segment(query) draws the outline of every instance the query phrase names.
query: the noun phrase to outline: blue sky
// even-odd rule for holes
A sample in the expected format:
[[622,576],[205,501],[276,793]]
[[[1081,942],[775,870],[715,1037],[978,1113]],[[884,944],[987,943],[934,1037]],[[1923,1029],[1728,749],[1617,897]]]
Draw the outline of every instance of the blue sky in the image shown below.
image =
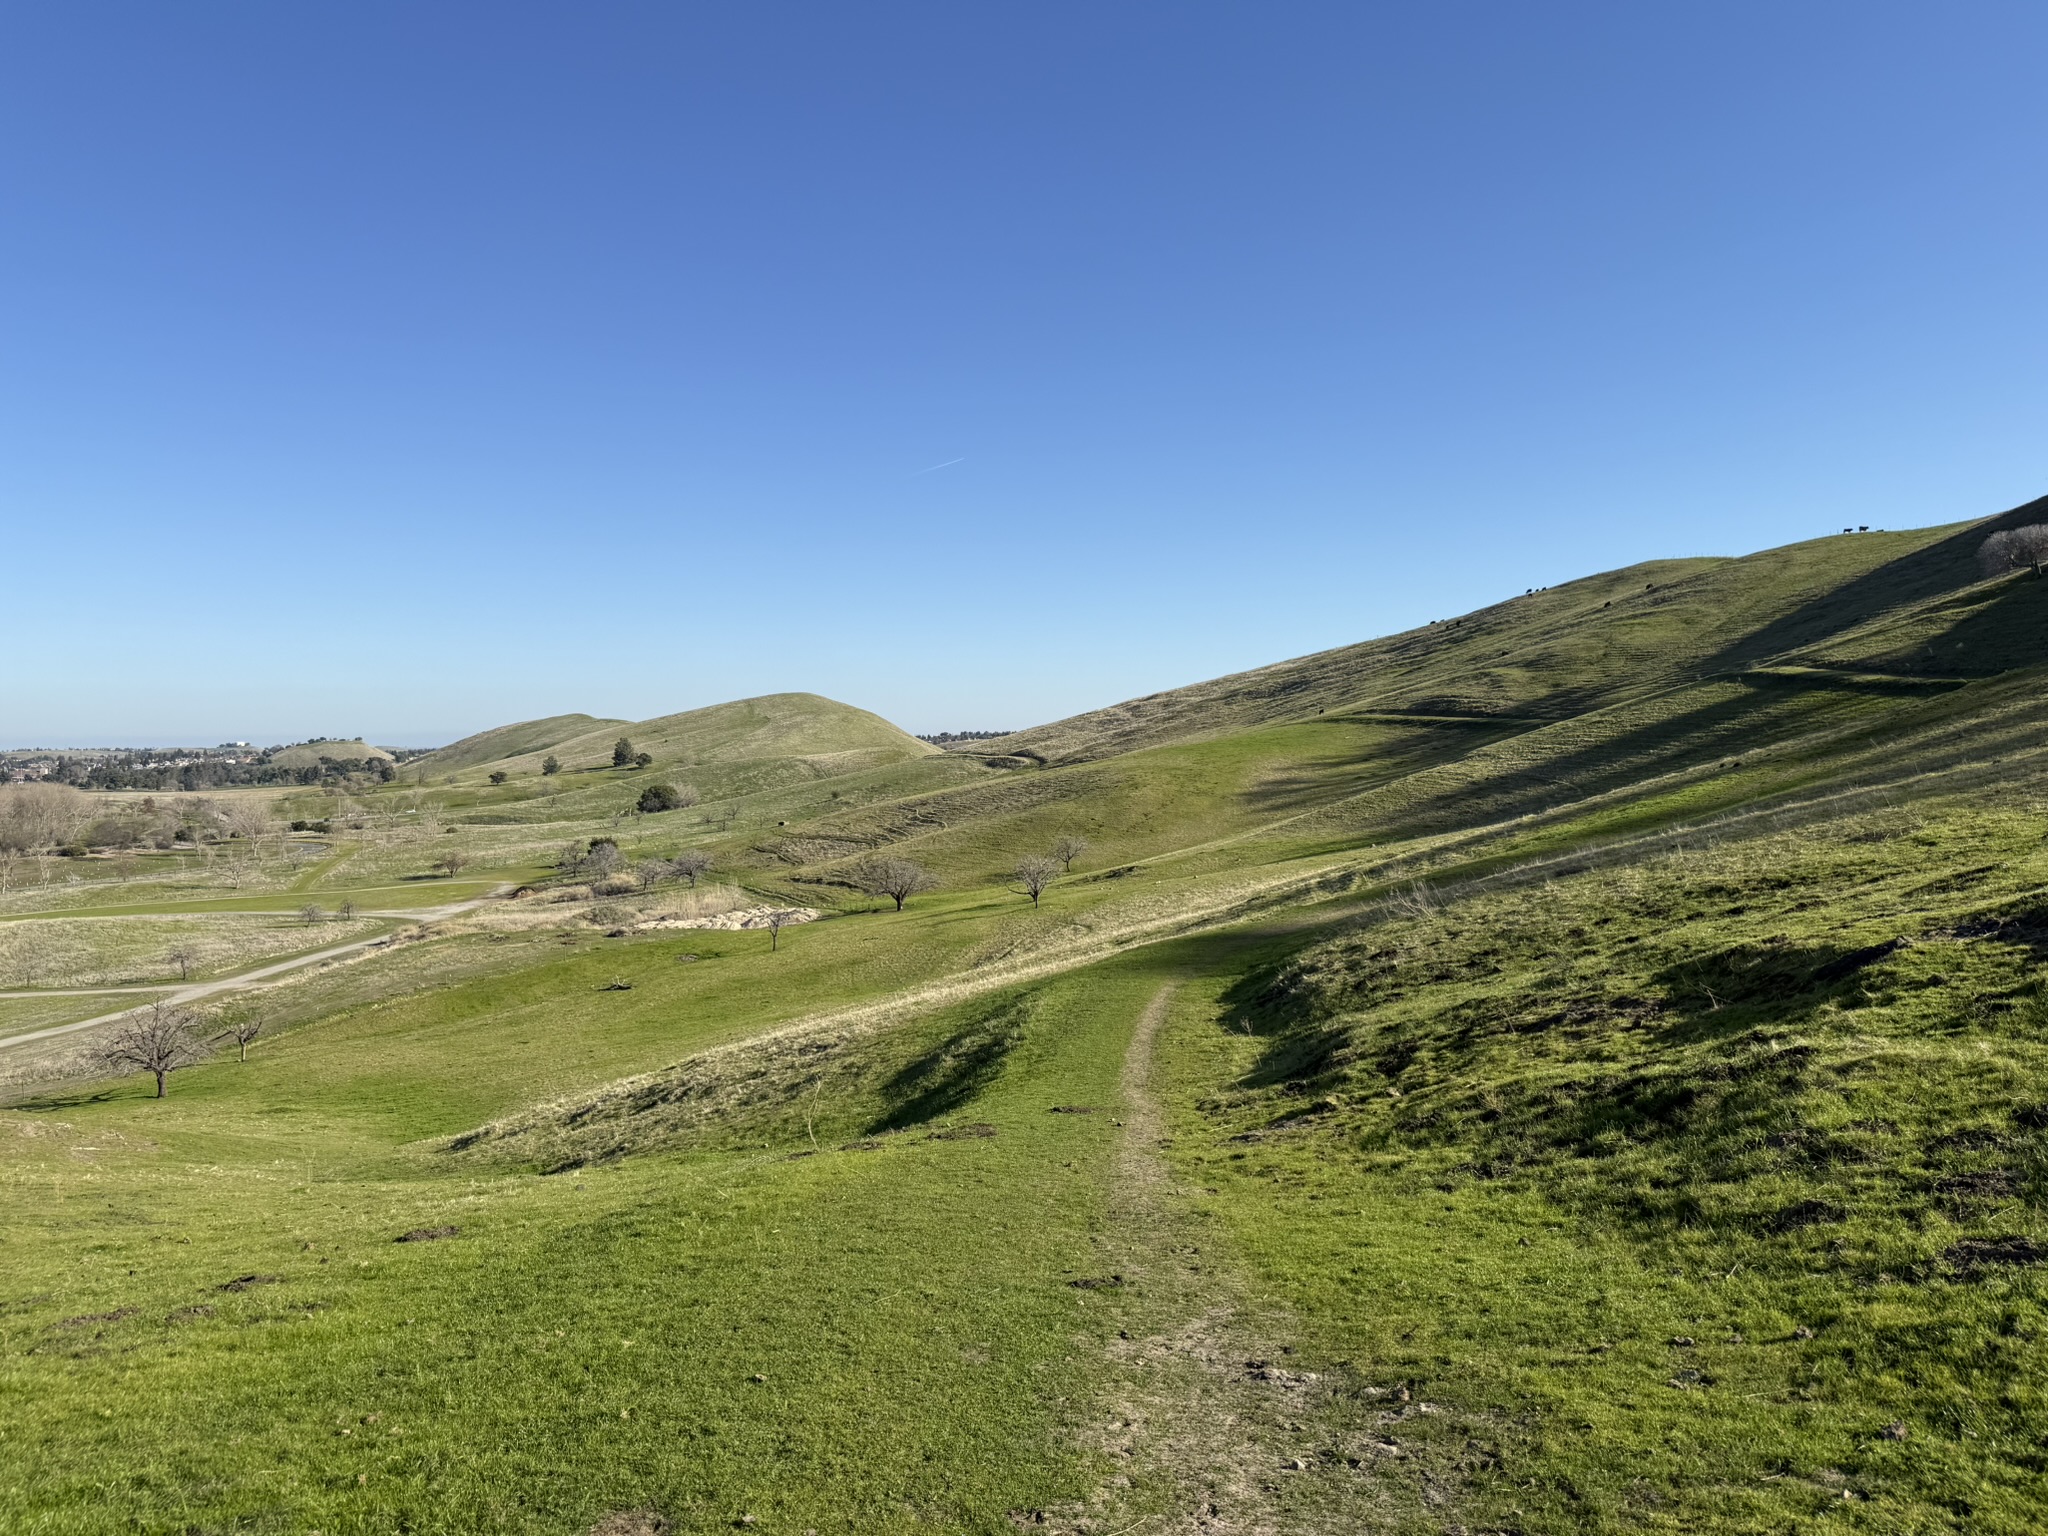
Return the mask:
[[559,710],[639,717],[755,693],[808,688],[878,710],[914,730],[1013,726],[1380,633],[1643,557],[1745,551],[1862,523],[1896,527],[1985,515],[2048,491],[2044,9],[2024,4],[1031,4],[81,4],[0,11],[0,743],[162,742],[352,734],[414,744]]

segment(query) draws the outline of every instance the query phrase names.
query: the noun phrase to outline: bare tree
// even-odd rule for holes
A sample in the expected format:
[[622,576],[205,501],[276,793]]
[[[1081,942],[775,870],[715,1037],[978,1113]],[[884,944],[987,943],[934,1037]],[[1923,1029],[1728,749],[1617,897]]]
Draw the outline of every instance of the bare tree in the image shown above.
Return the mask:
[[624,861],[615,840],[608,838],[599,838],[591,841],[580,861],[581,870],[594,878],[601,879],[615,873]]
[[670,862],[670,866],[676,876],[687,880],[691,888],[695,888],[699,878],[713,867],[714,861],[711,855],[700,850],[684,850]]
[[197,1018],[190,1010],[159,1000],[131,1014],[100,1051],[100,1062],[111,1071],[145,1071],[154,1075],[157,1099],[165,1098],[167,1075],[205,1059],[209,1047],[196,1031]]
[[261,1015],[253,1012],[239,1012],[222,1019],[225,1027],[217,1038],[231,1038],[238,1044],[241,1062],[246,1062],[249,1045],[255,1041],[263,1031],[264,1021]]
[[675,785],[675,800],[677,808],[691,808],[701,803],[701,793],[695,786],[688,784]]
[[181,981],[188,981],[191,969],[198,959],[197,951],[191,945],[179,945],[167,953],[166,960],[178,969]]
[[28,852],[66,844],[91,812],[91,802],[86,795],[71,786],[53,783],[29,783],[0,787],[0,847],[16,852]]
[[317,924],[325,917],[323,909],[315,903],[308,903],[300,908],[299,915],[302,921],[309,926]]
[[468,856],[459,850],[451,849],[438,856],[433,867],[442,871],[444,875],[451,878],[458,874],[468,864]]
[[657,858],[645,860],[632,868],[632,874],[643,890],[650,889],[661,881],[673,876],[673,866],[667,861]]
[[1090,846],[1086,838],[1071,834],[1060,837],[1052,849],[1052,857],[1060,861],[1064,872],[1070,872],[1072,863],[1086,852]]
[[771,953],[779,949],[779,931],[795,915],[788,911],[778,909],[770,912],[765,920],[771,935]]
[[1997,576],[2020,568],[2030,568],[2035,577],[2040,577],[2044,563],[2048,563],[2048,525],[2037,524],[1993,533],[1979,549],[1979,561],[1987,576]]
[[1020,860],[1013,870],[1013,876],[1023,887],[1036,907],[1043,892],[1060,876],[1061,870],[1056,859],[1034,854]]
[[253,844],[275,828],[268,803],[248,795],[227,801],[221,812],[221,819],[228,832]]
[[338,915],[345,920],[353,919],[356,914],[355,902],[346,898],[341,904],[338,910]]
[[900,912],[911,895],[936,889],[939,882],[927,869],[913,861],[899,857],[871,856],[860,861],[851,872],[856,887],[868,895],[886,895],[894,900],[896,910]]

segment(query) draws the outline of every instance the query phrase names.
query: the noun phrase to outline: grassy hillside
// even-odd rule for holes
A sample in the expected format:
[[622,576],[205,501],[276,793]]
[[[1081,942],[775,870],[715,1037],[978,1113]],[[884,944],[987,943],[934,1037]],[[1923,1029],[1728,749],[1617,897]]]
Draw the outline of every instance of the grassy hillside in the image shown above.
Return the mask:
[[[1839,535],[1741,558],[1652,562],[1551,588],[1417,630],[1161,693],[977,745],[988,754],[1028,752],[1054,762],[1094,758],[1144,745],[1244,728],[1340,708],[1422,714],[1557,718],[1609,703],[1634,690],[1740,670],[1929,604],[1979,580],[1974,553],[1990,531],[2048,518],[2048,498],[1990,520],[1898,533]],[[1978,671],[2016,663],[1990,648]],[[1945,630],[1937,616],[1922,622],[1928,636]]]
[[623,721],[574,713],[515,723],[480,732],[453,743],[417,761],[415,766],[431,774],[446,774],[536,752],[542,752],[574,737],[629,723]]
[[[0,1130],[0,1527],[28,1529],[621,1532],[672,1530],[1743,1531],[2028,1532],[2042,1527],[2048,1088],[2039,964],[2048,932],[2048,581],[1978,578],[1975,547],[2040,505],[1988,522],[1633,568],[1523,597],[1461,619],[940,754],[860,710],[797,694],[523,741],[514,726],[415,781],[291,791],[277,810],[331,828],[89,860],[39,859],[0,896],[20,996],[0,998],[0,1033],[104,1010],[53,980],[166,982],[173,942],[222,975],[323,933],[390,932],[389,945],[288,974],[248,996],[271,1021],[253,1056],[181,1071],[160,1103],[141,1078],[29,1085]],[[688,891],[648,859],[703,849],[739,902],[820,909],[822,920],[770,933],[674,927]],[[846,883],[852,861],[878,849],[918,858],[942,881],[899,914]],[[1090,844],[1035,905],[1006,875],[1068,834]],[[602,836],[647,876],[600,891],[568,861]],[[655,777],[698,787],[699,806],[635,815]],[[612,769],[619,734],[656,763]]]

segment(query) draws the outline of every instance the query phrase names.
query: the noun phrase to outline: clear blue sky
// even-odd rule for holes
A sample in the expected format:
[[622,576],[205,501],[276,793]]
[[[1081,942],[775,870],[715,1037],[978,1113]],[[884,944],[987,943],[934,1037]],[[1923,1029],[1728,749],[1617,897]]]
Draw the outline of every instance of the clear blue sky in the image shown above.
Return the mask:
[[1031,3],[76,3],[0,12],[0,743],[168,742],[357,733],[413,744],[558,710],[640,717],[759,692],[808,688],[876,709],[914,730],[1013,726],[1396,629],[1646,556],[1741,552],[1862,523],[1896,527],[1984,515],[2048,491],[2047,10],[2037,4]]

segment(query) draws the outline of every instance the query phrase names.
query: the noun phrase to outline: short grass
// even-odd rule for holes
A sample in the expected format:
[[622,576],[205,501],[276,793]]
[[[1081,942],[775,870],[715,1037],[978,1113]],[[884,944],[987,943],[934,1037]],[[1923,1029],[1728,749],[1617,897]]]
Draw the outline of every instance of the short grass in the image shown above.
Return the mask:
[[2038,966],[2048,865],[2040,833],[2048,807],[2018,791],[1998,798],[1896,809],[1429,907],[1387,908],[1357,934],[1190,991],[1174,1046],[1185,1174],[1215,1189],[1216,1219],[1331,1351],[1371,1360],[1451,1411],[1419,1436],[1465,1435],[1486,1446],[1498,1516],[1532,1530],[1782,1530],[1828,1514],[1845,1529],[2030,1532],[2045,1520],[2037,1383],[2048,1360],[2047,1260],[2048,1084]]
[[[717,1529],[751,1514],[761,1529],[1009,1531],[1006,1513],[1080,1498],[1100,1473],[1071,1430],[1099,1373],[1110,1316],[1066,1282],[1085,1273],[1102,1220],[1112,1127],[1102,1119],[1047,1114],[1057,1103],[1113,1103],[1122,1042],[1143,995],[1132,981],[1050,987],[1007,1003],[1019,1022],[999,1059],[940,1107],[900,1071],[817,1107],[820,1152],[784,1124],[744,1145],[557,1177],[495,1173],[400,1145],[450,1123],[440,1096],[386,1102],[360,1079],[338,1086],[316,1071],[311,1034],[257,1065],[191,1073],[161,1105],[122,1095],[15,1116],[6,1150],[8,1300],[0,1325],[0,1434],[10,1449],[0,1522],[35,1531],[271,1529],[553,1532],[581,1528],[613,1508],[657,1508],[685,1529]],[[986,1034],[988,1007],[921,1026],[942,1057],[950,1026]],[[296,1112],[280,1122],[267,1073],[298,1081]],[[398,1245],[403,1232],[451,1226],[447,1239]],[[934,1136],[971,1112],[973,1134]],[[846,1151],[838,1143],[872,1130],[890,1133]]]
[[[779,696],[622,728],[658,756],[649,771],[610,769],[611,723],[531,722],[399,784],[273,795],[276,810],[335,830],[246,848],[45,862],[0,900],[0,935],[103,934],[76,974],[122,974],[133,933],[282,934],[300,903],[410,914],[553,876],[558,851],[610,835],[632,860],[700,846],[748,898],[824,907],[829,919],[784,932],[608,936],[588,904],[519,904],[521,922],[407,921],[393,945],[267,987],[256,1054],[180,1073],[160,1104],[133,1082],[16,1088],[0,1133],[0,1519],[8,1530],[582,1531],[609,1510],[659,1509],[680,1528],[1013,1530],[1010,1511],[1128,1524],[1175,1514],[1173,1409],[1103,1427],[1130,1397],[1124,1330],[1203,1331],[1235,1305],[1325,1383],[1247,1443],[1301,1452],[1248,1470],[1230,1519],[1283,1529],[1752,1530],[2022,1531],[2039,1528],[2044,1072],[2039,956],[2048,952],[2048,711],[2039,700],[2039,583],[1975,581],[1977,525],[1613,572],[1425,631],[1125,705],[1001,744],[1044,752],[1046,768],[929,752],[875,718],[810,696]],[[1134,1227],[1118,1181],[1133,1164],[1107,1109],[1134,1016],[1169,982],[1181,985],[1162,1055],[1179,1192]],[[946,888],[886,914],[844,881],[849,862],[876,847],[924,859]],[[1137,1228],[1193,1290],[1077,1289]],[[1093,846],[1035,909],[999,877],[1065,832]],[[704,805],[644,818],[630,808],[650,774],[697,783]],[[89,1042],[67,1038],[39,1060],[74,1069]],[[544,738],[568,767],[542,780]]]

